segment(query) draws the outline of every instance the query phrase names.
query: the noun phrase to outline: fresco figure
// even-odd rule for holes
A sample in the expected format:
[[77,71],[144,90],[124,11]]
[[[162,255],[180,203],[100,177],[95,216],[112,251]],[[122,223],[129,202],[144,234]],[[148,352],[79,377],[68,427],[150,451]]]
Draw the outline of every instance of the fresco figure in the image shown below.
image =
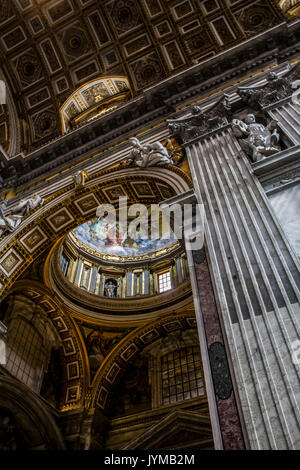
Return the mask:
[[106,338],[100,328],[92,331],[88,334],[86,339],[87,351],[89,359],[91,370],[93,373],[97,370],[107,355],[111,347],[112,343],[112,338]]

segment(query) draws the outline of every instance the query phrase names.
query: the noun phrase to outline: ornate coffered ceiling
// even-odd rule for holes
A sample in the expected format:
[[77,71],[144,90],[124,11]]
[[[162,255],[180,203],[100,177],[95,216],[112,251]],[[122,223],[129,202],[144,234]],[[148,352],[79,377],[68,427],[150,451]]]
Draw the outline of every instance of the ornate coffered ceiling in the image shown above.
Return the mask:
[[[20,150],[26,151],[39,147],[61,133],[59,109],[72,93],[87,82],[101,77],[116,76],[126,77],[134,96],[148,87],[197,63],[205,61],[220,52],[276,25],[284,20],[276,1],[268,0],[258,0],[251,2],[244,0],[104,0],[0,0],[0,66],[7,81],[22,129]],[[6,106],[0,109],[0,143],[5,146],[10,132]]]
[[277,2],[280,8],[285,12],[293,16],[299,15],[300,13],[300,0],[278,0]]

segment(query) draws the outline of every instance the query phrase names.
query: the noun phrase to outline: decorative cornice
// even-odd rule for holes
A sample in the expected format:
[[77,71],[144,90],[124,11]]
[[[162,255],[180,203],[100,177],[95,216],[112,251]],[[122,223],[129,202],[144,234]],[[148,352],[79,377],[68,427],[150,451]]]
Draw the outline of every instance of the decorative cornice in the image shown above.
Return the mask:
[[253,172],[258,178],[265,190],[268,196],[299,183],[300,179],[300,162],[299,158],[300,154],[300,145],[291,147],[253,165]]
[[155,317],[158,316],[162,309],[167,308],[171,309],[174,305],[178,306],[181,301],[191,297],[191,285],[189,280],[183,283],[176,288],[158,295],[144,296],[137,298],[117,299],[105,297],[100,299],[98,295],[83,290],[66,279],[59,266],[59,249],[54,251],[50,264],[48,275],[53,288],[59,298],[66,299],[80,309],[82,319],[87,319],[89,312],[98,315],[106,314],[115,316],[119,314],[135,315],[143,317],[150,313]]
[[[290,24],[284,23],[237,46],[187,70],[147,90],[140,96],[119,107],[106,115],[95,120],[50,142],[39,149],[27,155],[18,155],[12,160],[17,173],[12,177],[6,160],[6,166],[2,171],[4,179],[4,187],[20,187],[63,167],[68,162],[76,163],[89,156],[95,150],[100,151],[130,136],[138,130],[158,120],[168,117],[174,113],[176,104],[186,102],[195,96],[199,96],[232,79],[236,79],[247,73],[275,60],[279,63],[300,52],[300,47],[297,38],[300,28],[300,20]],[[283,48],[284,43],[288,45]]]
[[252,165],[253,173],[259,177],[259,178],[264,177],[274,171],[290,163],[299,164],[300,148],[300,144],[289,148],[277,153],[274,155],[267,158]]

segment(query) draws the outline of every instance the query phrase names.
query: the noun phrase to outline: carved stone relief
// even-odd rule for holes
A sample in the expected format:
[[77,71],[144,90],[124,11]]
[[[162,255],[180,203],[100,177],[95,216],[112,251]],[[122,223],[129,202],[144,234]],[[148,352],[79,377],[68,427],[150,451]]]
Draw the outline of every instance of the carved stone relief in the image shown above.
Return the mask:
[[244,104],[249,106],[255,110],[260,110],[274,103],[290,96],[294,92],[293,85],[294,82],[300,79],[300,63],[298,63],[282,76],[280,77],[276,72],[269,72],[267,79],[267,83],[259,86],[243,87],[239,87],[237,91]]
[[18,228],[22,221],[23,217],[40,206],[44,205],[44,200],[38,195],[33,195],[31,198],[22,200],[18,204],[18,205],[11,210],[6,211],[8,201],[4,200],[0,201],[0,236],[7,232],[14,232],[15,229]]

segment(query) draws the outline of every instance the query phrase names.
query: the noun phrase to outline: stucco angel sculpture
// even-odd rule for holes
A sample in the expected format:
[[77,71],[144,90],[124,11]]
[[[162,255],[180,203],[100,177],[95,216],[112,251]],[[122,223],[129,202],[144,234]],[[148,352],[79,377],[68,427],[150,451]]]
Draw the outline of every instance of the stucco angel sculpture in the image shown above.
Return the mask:
[[5,213],[7,206],[8,201],[3,199],[0,203],[0,236],[7,232],[12,232],[18,228],[22,221],[23,217],[27,215],[28,213],[44,204],[44,199],[39,195],[35,195],[30,198],[22,200],[11,210]]
[[20,224],[22,220],[22,216],[18,215],[5,215],[4,212],[7,206],[7,200],[2,200],[0,203],[0,236],[4,234],[6,232],[13,232]]
[[240,139],[240,145],[254,163],[261,160],[280,151],[279,141],[280,137],[277,128],[277,121],[273,120],[266,126],[260,123],[256,122],[256,118],[253,114],[249,114],[243,121],[236,119],[232,120],[232,128],[235,136]]
[[159,142],[155,142],[152,144],[148,144],[142,145],[137,138],[130,138],[129,141],[132,147],[133,147],[130,153],[130,155],[127,161],[127,166],[134,164],[141,168],[145,168],[167,164],[173,164],[173,162],[169,155],[167,149]]
[[40,195],[36,194],[31,197],[32,198],[22,200],[12,209],[11,213],[16,215],[17,214],[23,216],[27,215],[30,212],[38,207],[43,205],[44,204],[44,200]]

